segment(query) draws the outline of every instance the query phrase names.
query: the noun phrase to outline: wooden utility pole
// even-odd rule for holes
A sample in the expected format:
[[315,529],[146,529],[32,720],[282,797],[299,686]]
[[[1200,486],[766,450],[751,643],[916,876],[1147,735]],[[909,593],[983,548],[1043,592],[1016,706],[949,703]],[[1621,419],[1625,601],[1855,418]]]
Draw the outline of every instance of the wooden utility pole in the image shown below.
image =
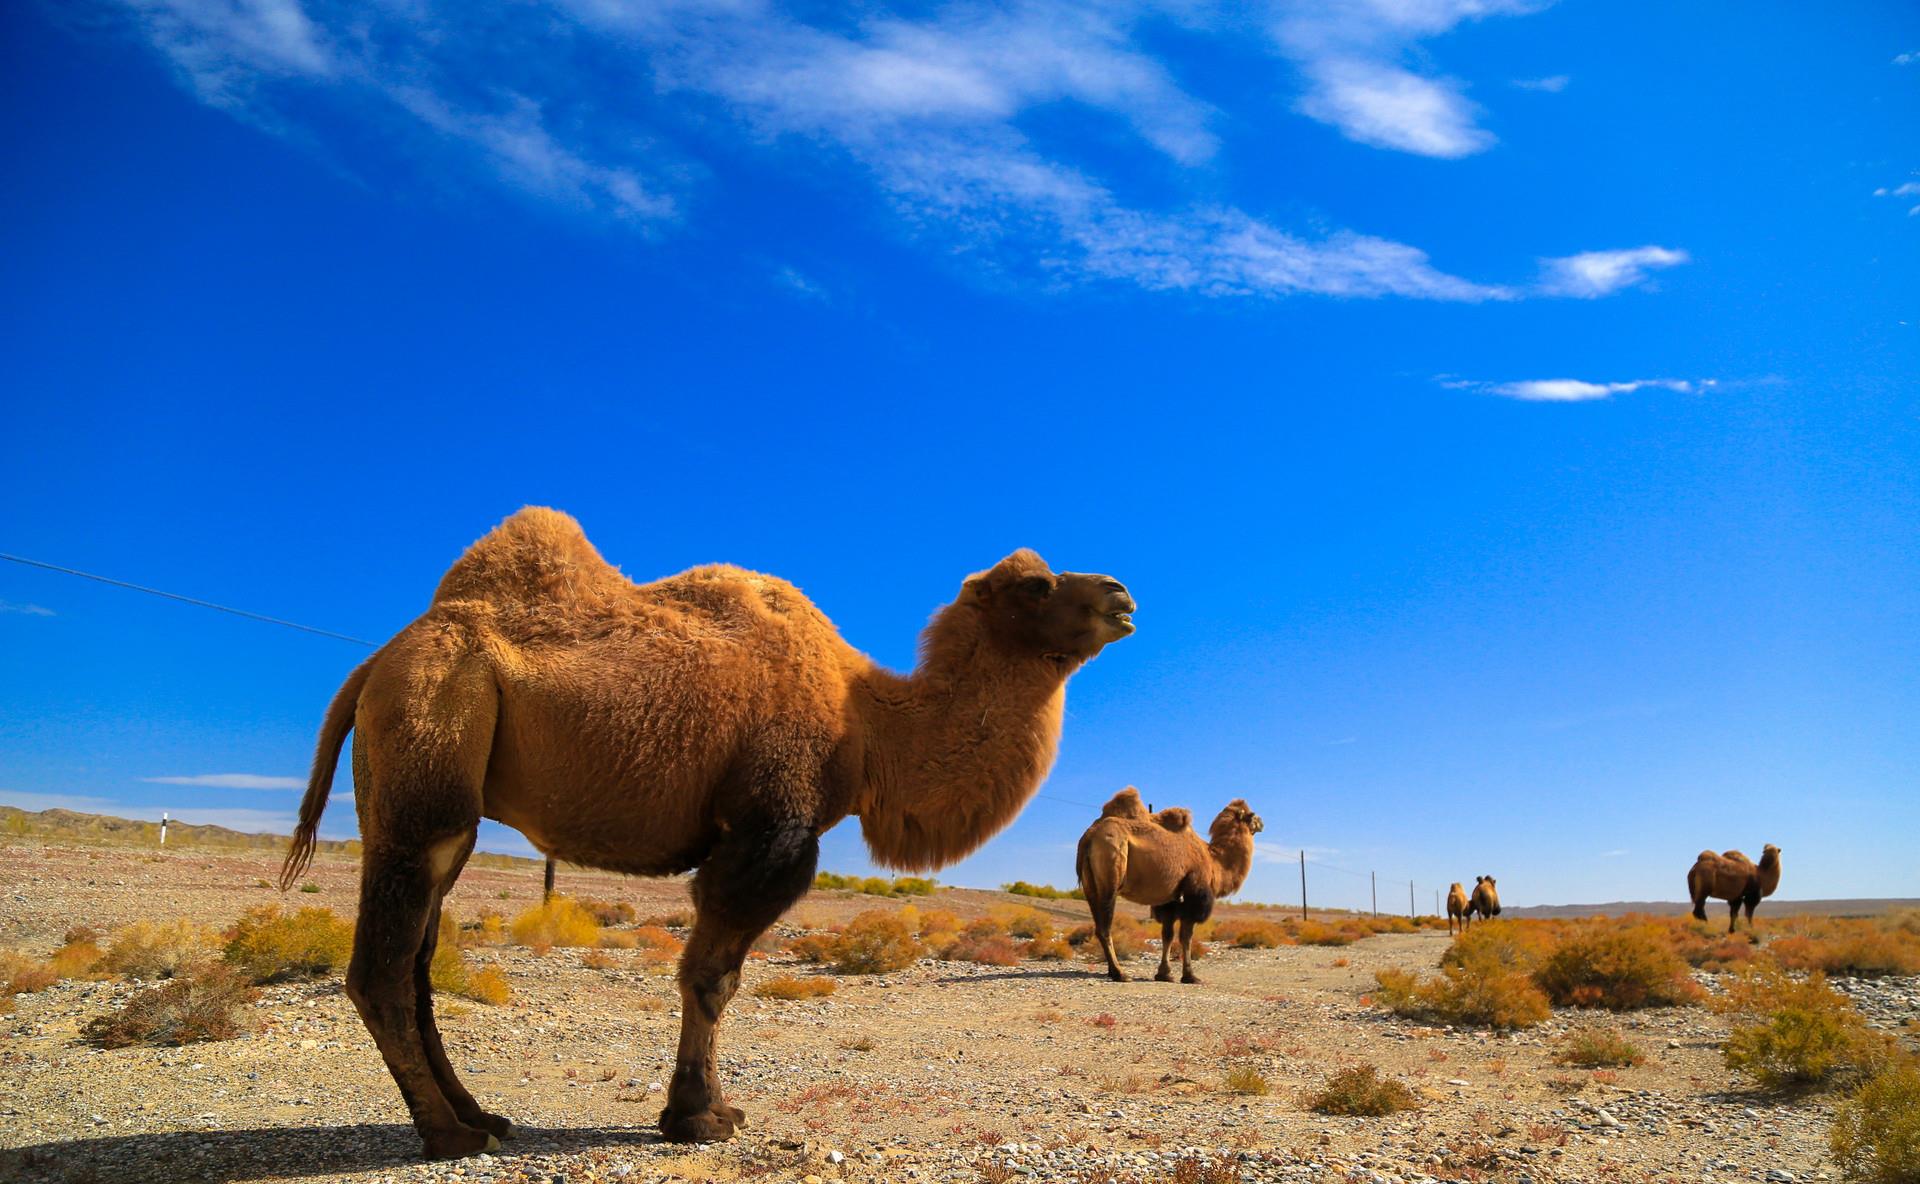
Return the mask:
[[555,862],[551,857],[545,860],[543,895],[543,903],[549,901],[554,893],[555,881]]
[[1306,874],[1304,856],[1304,849],[1301,849],[1300,856],[1301,888],[1302,894],[1302,920],[1306,919],[1308,914],[1307,899]]
[[1417,915],[1417,911],[1415,901],[1414,884],[1411,880],[1409,883],[1409,917],[1414,919]]

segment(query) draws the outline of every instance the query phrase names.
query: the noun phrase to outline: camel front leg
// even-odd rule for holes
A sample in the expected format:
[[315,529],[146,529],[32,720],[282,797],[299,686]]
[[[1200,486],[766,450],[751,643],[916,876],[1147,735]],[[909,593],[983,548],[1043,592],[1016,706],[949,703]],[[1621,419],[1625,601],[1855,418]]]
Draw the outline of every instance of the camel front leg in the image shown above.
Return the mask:
[[715,1037],[720,1016],[739,986],[741,967],[752,942],[812,885],[817,859],[817,839],[806,825],[793,823],[738,829],[704,862],[692,885],[697,917],[678,971],[683,1019],[674,1072],[659,1125],[666,1139],[677,1142],[710,1142],[728,1139],[745,1120],[744,1112],[726,1103],[717,1072]]

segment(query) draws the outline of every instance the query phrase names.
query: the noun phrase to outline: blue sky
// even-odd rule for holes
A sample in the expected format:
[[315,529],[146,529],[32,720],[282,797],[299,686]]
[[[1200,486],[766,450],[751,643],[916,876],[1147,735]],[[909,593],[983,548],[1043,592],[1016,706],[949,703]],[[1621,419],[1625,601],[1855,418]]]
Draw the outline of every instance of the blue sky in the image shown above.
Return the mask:
[[[1675,897],[1699,848],[1784,846],[1784,897],[1918,895],[1920,661],[1920,13],[1911,6],[1374,0],[1370,3],[820,6],[579,0],[473,5],[144,0],[0,8],[0,241],[1,549],[379,640],[415,616],[460,548],[523,503],[565,507],[637,579],[723,559],[790,577],[877,660],[908,666],[917,629],[968,573],[1025,544],[1061,568],[1113,572],[1138,594],[1140,632],[1075,677],[1061,758],[1042,800],[947,881],[1071,880],[1071,846],[1095,804],[1126,783],[1203,815],[1244,794],[1268,821],[1250,896],[1288,899],[1306,847],[1317,900],[1365,905],[1369,869],[1398,895],[1493,871],[1510,903]],[[286,827],[321,708],[361,652],[349,645],[0,563],[0,801]],[[864,867],[852,825],[830,834],[824,867]],[[343,794],[325,829],[351,831]]]

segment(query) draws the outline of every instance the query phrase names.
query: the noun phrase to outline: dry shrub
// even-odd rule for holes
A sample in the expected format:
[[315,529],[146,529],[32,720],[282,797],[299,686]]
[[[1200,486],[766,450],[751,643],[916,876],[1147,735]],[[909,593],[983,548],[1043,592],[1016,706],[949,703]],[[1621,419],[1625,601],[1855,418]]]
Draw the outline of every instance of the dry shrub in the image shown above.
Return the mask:
[[474,969],[467,960],[461,949],[462,930],[452,910],[443,909],[436,945],[429,969],[431,986],[437,991],[449,993],[492,1005],[504,1004],[511,995],[504,974],[493,967]]
[[1770,943],[1766,952],[1787,969],[1817,970],[1829,975],[1866,976],[1903,976],[1920,974],[1920,936],[1907,931],[1896,923],[1854,918],[1823,918],[1803,923],[1811,932],[1793,934]]
[[580,906],[590,914],[599,925],[607,927],[631,924],[637,919],[637,910],[628,902],[612,902],[588,898],[579,901]]
[[1255,1096],[1267,1094],[1270,1089],[1269,1084],[1263,1074],[1251,1066],[1238,1066],[1228,1071],[1224,1078],[1224,1087],[1229,1092],[1242,1095]]
[[786,944],[786,952],[809,963],[823,963],[833,960],[838,944],[838,934],[828,933],[809,933],[793,939]]
[[1308,1099],[1309,1108],[1322,1113],[1343,1116],[1381,1116],[1417,1107],[1419,1103],[1410,1090],[1398,1080],[1381,1077],[1376,1067],[1369,1063],[1345,1069],[1331,1077],[1323,1088]]
[[482,914],[474,925],[463,929],[459,935],[462,946],[499,946],[507,944],[508,936],[505,919],[500,913],[490,911]]
[[1837,1107],[1829,1138],[1832,1151],[1846,1178],[1878,1184],[1909,1184],[1920,1179],[1920,1066],[1907,1061],[1884,1067]]
[[[1134,918],[1115,915],[1109,933],[1116,958],[1123,961],[1135,958],[1147,948],[1147,942],[1157,936],[1157,930]],[[1105,956],[1089,925],[1087,940],[1078,944],[1084,957],[1095,963],[1104,964]]]
[[248,911],[228,933],[224,956],[227,963],[255,983],[267,983],[297,976],[326,974],[347,961],[352,949],[352,928],[326,907],[306,907],[288,916],[277,906],[263,906]]
[[833,994],[838,984],[830,978],[804,978],[783,975],[765,980],[752,988],[752,995],[761,998],[783,1000],[800,1000],[827,996]]
[[1359,935],[1352,929],[1345,926],[1336,927],[1310,920],[1301,923],[1294,934],[1298,944],[1320,946],[1345,946],[1353,943]]
[[1547,927],[1538,923],[1519,921],[1482,921],[1455,939],[1442,956],[1442,966],[1498,966],[1531,974],[1541,966],[1554,949],[1554,936]]
[[1096,936],[1095,927],[1090,923],[1083,923],[1073,927],[1064,935],[1067,942],[1077,949],[1094,941]]
[[1534,983],[1529,972],[1533,956],[1528,946],[1496,935],[1475,939],[1476,929],[1453,943],[1443,958],[1441,975],[1422,981],[1407,971],[1392,969],[1375,972],[1378,988],[1373,1001],[1401,1016],[1454,1024],[1481,1025],[1499,1029],[1520,1029],[1543,1021],[1551,1014],[1547,998]]
[[70,939],[49,957],[47,965],[60,979],[86,978],[94,975],[104,956],[97,944],[92,939]]
[[1350,959],[1343,956],[1333,960],[1331,966],[1335,968],[1347,968],[1350,964]]
[[1679,957],[1660,926],[1648,924],[1624,926],[1587,925],[1575,931],[1559,943],[1534,976],[1538,984],[1556,1004],[1622,1010],[1694,1002],[1703,996],[1689,976],[1687,964]]
[[678,928],[689,928],[692,923],[692,915],[683,911],[676,911],[647,917],[641,923],[646,926],[653,926],[671,929]]
[[1072,947],[1061,937],[1056,935],[1032,939],[1019,951],[1025,959],[1044,961],[1063,961],[1072,957]]
[[1228,921],[1219,923],[1213,928],[1213,940],[1225,942],[1236,948],[1247,949],[1269,949],[1296,943],[1282,926],[1273,922],[1256,920],[1252,921]]
[[1588,1068],[1634,1066],[1645,1061],[1644,1053],[1615,1030],[1595,1027],[1583,1027],[1568,1033],[1553,1058],[1557,1063]]
[[485,1004],[497,1006],[506,1004],[511,997],[511,989],[503,972],[496,967],[488,966],[472,971],[469,975],[465,989],[459,992],[462,996]]
[[83,1038],[101,1048],[119,1048],[137,1044],[168,1045],[233,1038],[249,1028],[243,1012],[259,994],[242,976],[223,964],[206,963],[185,970],[169,982],[134,995],[117,1012],[91,1020],[82,1030]]
[[57,982],[60,976],[47,965],[29,956],[10,950],[0,951],[0,995],[9,996],[25,993],[33,993],[43,990]]
[[601,927],[592,914],[578,902],[568,897],[557,895],[550,899],[517,915],[509,927],[514,943],[541,951],[555,947],[591,947],[598,944],[601,934]]
[[962,936],[981,938],[1006,935],[1007,931],[1001,918],[989,915],[969,920],[961,929]]
[[188,967],[207,960],[215,952],[217,939],[212,932],[183,919],[170,923],[139,922],[117,931],[100,966],[103,971],[137,979],[155,979],[172,977]]
[[611,955],[599,949],[591,949],[583,952],[581,956],[581,964],[583,968],[597,970],[611,970],[619,966],[619,961]]
[[1726,996],[1714,1001],[1714,1010],[1739,1018],[1722,1049],[1726,1064],[1771,1088],[1782,1089],[1827,1085],[1858,1078],[1879,1069],[1892,1055],[1892,1038],[1873,1031],[1845,997],[1829,988],[1819,971],[1799,981],[1776,967],[1763,967],[1738,974],[1729,984]]
[[1003,931],[1011,936],[1032,939],[1048,937],[1053,933],[1052,919],[1042,911],[1028,906],[1004,905],[991,910],[990,915],[999,925]]
[[834,944],[832,956],[835,972],[845,974],[877,974],[903,969],[917,960],[922,950],[908,922],[897,913],[871,910],[858,914],[845,925]]
[[957,914],[948,909],[933,909],[919,910],[907,905],[907,909],[912,909],[917,920],[916,925],[917,931],[921,937],[929,939],[939,935],[956,935],[962,930],[962,923]]
[[621,930],[608,930],[601,933],[597,948],[604,949],[632,950],[638,948],[639,942],[633,931]]
[[948,960],[998,966],[1016,966],[1021,959],[1020,950],[1011,939],[1003,935],[972,936],[963,934],[943,952],[943,957]]
[[656,926],[643,926],[630,932],[636,947],[644,950],[661,951],[671,954],[677,954],[683,947],[683,943],[666,929]]

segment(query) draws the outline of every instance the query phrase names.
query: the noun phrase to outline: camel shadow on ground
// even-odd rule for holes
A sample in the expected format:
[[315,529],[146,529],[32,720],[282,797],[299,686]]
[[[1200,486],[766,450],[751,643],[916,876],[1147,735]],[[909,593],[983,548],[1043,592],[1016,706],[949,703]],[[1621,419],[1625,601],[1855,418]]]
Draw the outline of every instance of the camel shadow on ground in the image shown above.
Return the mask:
[[943,984],[967,983],[1000,980],[1029,980],[1039,978],[1085,979],[1106,979],[1105,969],[1093,970],[1063,967],[1050,969],[1022,968],[979,974],[957,974],[933,980]]
[[[0,1179],[21,1184],[92,1184],[97,1181],[211,1184],[414,1167],[423,1163],[419,1138],[411,1125],[370,1123],[329,1126],[150,1132],[59,1140],[0,1150]],[[523,1128],[494,1156],[508,1165],[519,1156],[661,1146],[658,1131],[650,1127]]]

